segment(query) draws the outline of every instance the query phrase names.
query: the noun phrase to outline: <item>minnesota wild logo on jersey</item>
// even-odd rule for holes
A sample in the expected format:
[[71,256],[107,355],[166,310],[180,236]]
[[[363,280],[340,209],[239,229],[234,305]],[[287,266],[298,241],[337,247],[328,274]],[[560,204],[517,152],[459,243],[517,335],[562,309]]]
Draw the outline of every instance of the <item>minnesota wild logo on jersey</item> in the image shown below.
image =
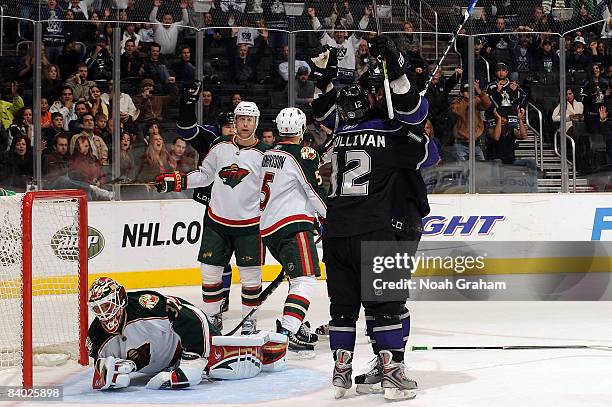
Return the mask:
[[223,167],[219,172],[219,176],[223,181],[224,184],[234,188],[250,173],[249,170],[241,168],[235,163],[229,166]]

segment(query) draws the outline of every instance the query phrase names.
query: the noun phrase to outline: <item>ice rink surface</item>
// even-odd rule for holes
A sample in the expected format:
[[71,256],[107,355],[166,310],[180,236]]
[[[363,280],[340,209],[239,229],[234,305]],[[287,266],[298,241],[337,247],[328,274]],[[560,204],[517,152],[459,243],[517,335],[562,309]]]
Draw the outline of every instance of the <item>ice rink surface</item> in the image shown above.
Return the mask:
[[[510,406],[514,407],[535,406],[612,406],[612,351],[587,349],[565,349],[561,350],[505,350],[413,351],[405,355],[410,374],[419,384],[417,399],[392,404],[416,406]],[[612,302],[505,302],[410,302],[412,327],[409,345],[450,346],[552,345],[612,345]],[[380,394],[357,395],[353,388],[343,400],[334,400],[331,385],[332,360],[327,341],[319,341],[314,359],[290,359],[288,371],[264,374],[252,379],[232,382],[205,382],[193,388],[179,391],[151,391],[144,388],[147,377],[134,377],[131,388],[113,392],[95,392],[91,390],[91,368],[82,368],[73,364],[52,368],[36,368],[35,383],[64,385],[64,401],[52,405],[128,406],[138,404],[251,406],[377,406],[387,404]],[[282,284],[259,311],[258,329],[274,329],[274,320],[280,315],[287,287]],[[354,370],[354,375],[367,371],[372,352],[364,333],[366,323],[359,321]],[[328,320],[328,305],[325,283],[321,282],[307,317],[314,327]],[[228,317],[223,324],[228,331],[239,321],[240,288],[234,284]],[[158,288],[161,293],[176,295],[198,304],[201,300],[199,287]],[[0,384],[10,383],[15,376],[9,371],[0,371]]]

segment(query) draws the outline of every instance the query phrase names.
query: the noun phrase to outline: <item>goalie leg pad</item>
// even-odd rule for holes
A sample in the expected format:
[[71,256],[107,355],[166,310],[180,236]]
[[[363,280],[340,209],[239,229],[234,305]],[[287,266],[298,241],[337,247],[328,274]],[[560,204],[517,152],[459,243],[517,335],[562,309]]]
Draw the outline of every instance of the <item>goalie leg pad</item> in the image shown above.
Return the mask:
[[250,378],[256,376],[262,370],[262,358],[263,360],[262,348],[267,339],[266,335],[261,333],[257,335],[245,336],[216,336],[212,338],[212,346],[208,361],[208,377],[215,379],[234,380]]
[[287,352],[288,340],[287,336],[279,333],[270,332],[267,336],[267,342],[262,347],[262,354],[263,358],[262,363],[262,371],[281,371],[286,370],[287,366],[286,356]]
[[92,384],[92,388],[96,390],[100,390],[124,388],[129,386],[130,380],[129,373],[133,372],[137,370],[136,365],[133,361],[120,359],[110,356],[110,357],[97,359],[94,366],[94,374]]
[[203,369],[200,367],[191,366],[187,367],[181,367],[167,371],[164,371],[159,373],[150,379],[146,385],[146,388],[155,390],[164,389],[181,389],[194,386],[200,383],[202,379]]

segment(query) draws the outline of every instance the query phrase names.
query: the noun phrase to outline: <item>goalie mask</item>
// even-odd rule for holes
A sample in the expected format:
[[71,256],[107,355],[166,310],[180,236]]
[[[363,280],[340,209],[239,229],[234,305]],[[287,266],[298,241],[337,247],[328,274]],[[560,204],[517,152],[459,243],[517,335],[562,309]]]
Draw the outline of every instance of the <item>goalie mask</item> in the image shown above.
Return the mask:
[[337,99],[337,105],[340,118],[342,123],[350,124],[362,122],[368,118],[369,106],[369,99],[364,89],[360,85],[354,84],[340,89]]
[[104,329],[110,333],[115,333],[118,329],[121,323],[123,312],[127,305],[127,296],[124,287],[109,277],[102,277],[95,280],[89,289],[88,298],[88,306],[100,321]]
[[306,129],[306,115],[298,108],[283,108],[276,117],[276,122],[280,137],[299,137],[301,140]]

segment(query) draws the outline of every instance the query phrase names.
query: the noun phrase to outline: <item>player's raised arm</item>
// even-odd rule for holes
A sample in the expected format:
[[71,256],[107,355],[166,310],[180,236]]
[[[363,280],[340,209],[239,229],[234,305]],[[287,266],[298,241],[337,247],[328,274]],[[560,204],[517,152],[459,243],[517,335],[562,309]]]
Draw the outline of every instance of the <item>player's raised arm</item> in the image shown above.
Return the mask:
[[338,69],[337,48],[327,48],[320,54],[310,60],[312,72],[311,74],[315,80],[315,87],[314,98],[312,107],[314,116],[316,121],[333,130],[336,128],[338,123],[335,104],[337,93],[334,88],[332,82],[336,77],[338,73]]

